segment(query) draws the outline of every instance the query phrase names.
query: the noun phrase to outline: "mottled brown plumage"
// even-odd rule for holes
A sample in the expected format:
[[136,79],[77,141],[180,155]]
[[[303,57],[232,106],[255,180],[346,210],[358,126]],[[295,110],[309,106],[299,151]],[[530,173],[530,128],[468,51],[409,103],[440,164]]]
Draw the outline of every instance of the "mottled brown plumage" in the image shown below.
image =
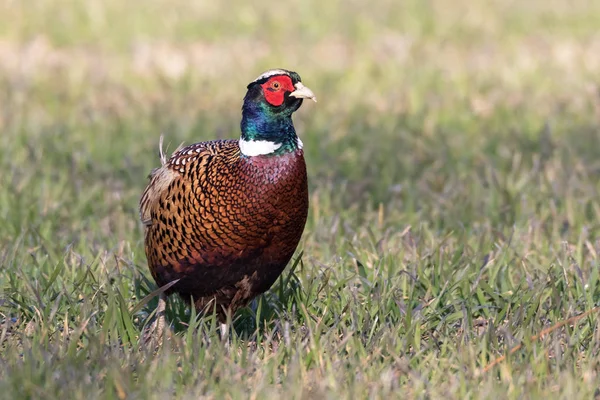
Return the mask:
[[[219,317],[224,320],[227,312],[233,313],[256,296],[270,288],[290,260],[300,240],[307,217],[308,205],[307,173],[300,141],[298,146],[291,145],[277,153],[248,156],[242,153],[239,140],[220,140],[194,144],[178,151],[159,168],[152,172],[149,183],[140,200],[140,215],[145,227],[145,249],[151,274],[159,286],[180,279],[167,293],[179,293],[185,301],[192,298],[198,312],[211,311],[215,305]],[[286,93],[287,106],[299,107],[298,100]],[[263,139],[253,135],[247,143],[263,143],[249,141]],[[266,101],[257,94],[257,101]]]

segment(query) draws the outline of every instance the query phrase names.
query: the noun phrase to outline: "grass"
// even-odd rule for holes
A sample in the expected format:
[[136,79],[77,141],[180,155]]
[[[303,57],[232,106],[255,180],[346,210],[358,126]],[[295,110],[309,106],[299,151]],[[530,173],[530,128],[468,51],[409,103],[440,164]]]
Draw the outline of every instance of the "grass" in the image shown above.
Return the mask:
[[[600,6],[590,1],[453,1],[380,1],[376,3],[296,1],[254,5],[237,0],[207,3],[155,0],[140,4],[115,1],[9,0],[0,5],[0,349],[0,393],[9,398],[275,398],[285,395],[295,398],[591,398],[598,395],[600,326],[596,312],[532,341],[544,329],[596,307],[600,293],[599,99],[600,41],[597,32]],[[156,288],[147,271],[136,205],[150,170],[158,165],[157,138],[164,132],[172,150],[180,143],[238,136],[241,100],[246,83],[271,66],[297,70],[320,101],[303,107],[294,119],[305,146],[310,179],[311,209],[299,252],[280,280],[250,308],[238,313],[230,340],[223,344],[213,318],[198,319],[173,297],[167,313],[175,334],[155,352],[140,345],[140,334],[156,306],[156,298],[139,308],[141,299]],[[523,347],[486,373],[483,368],[518,344]]]

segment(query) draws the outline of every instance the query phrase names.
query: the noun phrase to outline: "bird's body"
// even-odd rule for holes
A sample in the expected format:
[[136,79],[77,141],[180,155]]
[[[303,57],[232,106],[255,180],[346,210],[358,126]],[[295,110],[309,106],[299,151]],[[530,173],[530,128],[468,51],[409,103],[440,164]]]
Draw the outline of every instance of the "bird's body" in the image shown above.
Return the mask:
[[[177,151],[157,169],[152,172],[149,183],[140,202],[140,215],[145,227],[145,249],[151,274],[159,286],[178,280],[167,293],[178,292],[184,300],[192,299],[198,311],[211,311],[215,305],[217,313],[223,321],[227,312],[233,313],[256,296],[270,288],[290,260],[301,238],[308,212],[307,176],[301,141],[297,137],[291,121],[291,115],[300,105],[303,98],[315,98],[311,91],[301,85],[298,74],[282,70],[267,72],[249,85],[243,108],[242,135],[241,140],[221,140],[198,143]],[[282,101],[272,95],[272,87],[282,92]],[[303,91],[306,95],[295,96],[297,91]]]

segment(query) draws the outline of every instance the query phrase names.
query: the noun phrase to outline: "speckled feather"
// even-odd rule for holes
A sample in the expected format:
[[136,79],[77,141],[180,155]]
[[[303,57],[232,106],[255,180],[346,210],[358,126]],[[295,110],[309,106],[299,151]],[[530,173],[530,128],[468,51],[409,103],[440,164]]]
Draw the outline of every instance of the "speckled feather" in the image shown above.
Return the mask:
[[221,140],[195,144],[179,150],[161,167],[153,171],[140,203],[140,214],[145,227],[145,248],[151,273],[158,284],[163,285],[177,279],[181,280],[169,290],[178,293],[186,300],[192,297],[196,307],[201,312],[207,305],[211,312],[215,299],[217,312],[222,320],[228,309],[233,313],[272,285],[290,260],[299,242],[307,218],[308,198],[306,167],[302,149],[297,149],[284,155],[247,157],[241,154],[238,140]]

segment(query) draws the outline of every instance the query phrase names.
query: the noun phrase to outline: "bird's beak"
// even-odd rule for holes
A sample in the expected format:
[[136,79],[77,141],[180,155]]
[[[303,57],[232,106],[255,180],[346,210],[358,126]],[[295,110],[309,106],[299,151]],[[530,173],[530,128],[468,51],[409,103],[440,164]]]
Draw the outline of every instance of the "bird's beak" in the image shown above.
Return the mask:
[[316,96],[314,94],[309,88],[304,86],[301,82],[299,82],[294,85],[296,89],[296,90],[290,93],[290,96],[298,98],[302,98],[311,99],[315,102],[317,102]]

